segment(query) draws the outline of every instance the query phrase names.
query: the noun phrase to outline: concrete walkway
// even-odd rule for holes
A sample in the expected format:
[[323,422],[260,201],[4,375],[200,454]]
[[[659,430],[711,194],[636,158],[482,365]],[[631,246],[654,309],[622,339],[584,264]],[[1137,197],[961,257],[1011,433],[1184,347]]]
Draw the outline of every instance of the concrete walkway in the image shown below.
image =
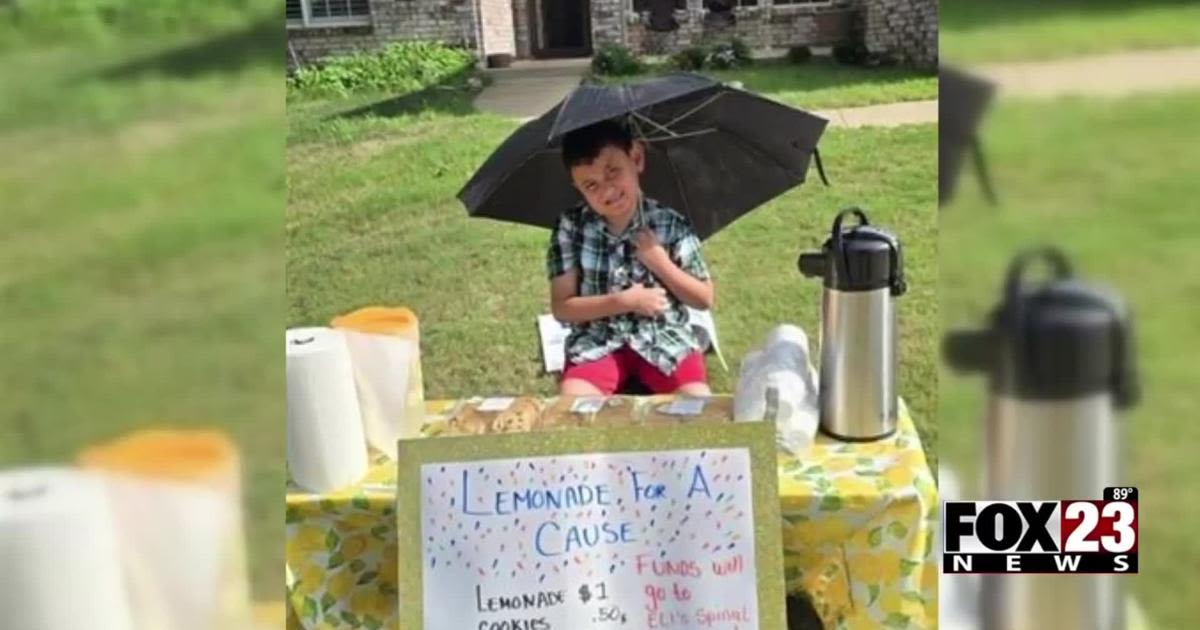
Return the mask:
[[[1066,96],[1114,97],[1145,93],[1158,93],[1200,88],[1200,47],[1123,52],[1057,60],[982,65],[965,68],[970,72],[997,84],[999,97],[1034,98],[1050,98]],[[922,101],[822,111],[816,113],[829,119],[832,126],[860,127],[865,126],[891,126],[919,123],[933,123],[938,121],[938,100]]]
[[989,64],[965,68],[970,72],[995,83],[998,87],[997,95],[1028,98],[1046,98],[1064,96],[1094,96],[1111,97],[1152,92],[1167,92],[1200,87],[1200,47],[1182,48],[1126,52],[1047,61]]
[[888,127],[910,124],[936,123],[938,119],[938,100],[933,100],[892,103],[888,104],[815,111],[815,114],[828,119],[831,127],[863,127],[867,126]]
[[514,63],[512,67],[504,69],[490,69],[486,71],[492,83],[476,97],[474,104],[481,111],[527,120],[540,115],[554,106],[582,80],[589,67],[590,59],[569,59],[561,60]]
[[[1049,98],[1068,95],[1110,97],[1149,92],[1161,92],[1200,88],[1200,47],[1114,53],[1059,60],[979,65],[965,69],[997,84],[999,96],[1030,98]],[[577,85],[587,71],[587,60],[574,59],[552,62],[524,62],[504,70],[488,70],[494,82],[477,97],[476,106],[481,110],[527,120],[548,110]],[[938,100],[927,100],[816,111],[835,127],[892,126],[938,122]]]

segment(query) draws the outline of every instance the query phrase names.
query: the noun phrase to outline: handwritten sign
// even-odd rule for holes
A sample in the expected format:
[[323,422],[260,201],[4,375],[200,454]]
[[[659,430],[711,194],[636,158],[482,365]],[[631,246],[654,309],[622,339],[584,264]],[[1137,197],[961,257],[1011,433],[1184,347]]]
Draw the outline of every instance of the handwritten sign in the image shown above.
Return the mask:
[[537,434],[401,441],[399,523],[400,567],[421,566],[421,571],[403,571],[400,600],[401,628],[432,630],[542,630],[686,628],[740,630],[783,630],[783,590],[773,432],[769,424],[751,423],[741,425],[563,432],[552,442]]

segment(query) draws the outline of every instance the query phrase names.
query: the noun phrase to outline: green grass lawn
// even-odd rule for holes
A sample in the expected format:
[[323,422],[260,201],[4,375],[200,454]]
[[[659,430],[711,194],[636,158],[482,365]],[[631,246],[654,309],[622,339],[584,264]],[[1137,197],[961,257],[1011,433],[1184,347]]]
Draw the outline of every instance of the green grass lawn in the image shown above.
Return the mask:
[[973,63],[1045,59],[1137,49],[1200,45],[1200,3],[1189,0],[1150,0],[1138,2],[1123,0],[947,0],[939,4],[940,55],[944,63]]
[[[1074,260],[1080,274],[1115,286],[1124,294],[1133,311],[1144,401],[1121,419],[1124,481],[1141,487],[1141,574],[1129,582],[1156,628],[1186,628],[1194,625],[1200,588],[1194,574],[1200,563],[1200,544],[1193,534],[1200,526],[1200,505],[1195,500],[1200,468],[1194,447],[1200,442],[1200,425],[1195,420],[1200,394],[1196,386],[1196,357],[1200,355],[1200,252],[1195,243],[1200,230],[1200,204],[1193,167],[1200,158],[1199,92],[1175,95],[1088,102],[1084,100],[999,105],[987,121],[982,135],[1003,205],[994,208],[984,205],[969,175],[957,204],[943,210],[940,226],[941,313],[947,326],[978,326],[997,299],[1007,263],[1018,249],[1045,243],[1058,243]],[[978,468],[985,398],[983,382],[946,373],[941,375],[939,435],[942,461],[954,465],[969,479]]]
[[[321,324],[341,312],[372,303],[411,305],[421,318],[426,395],[433,398],[508,393],[553,394],[555,378],[542,374],[534,317],[550,310],[544,264],[549,231],[469,217],[453,195],[495,146],[517,126],[512,122],[446,104],[440,110],[393,117],[325,118],[332,110],[361,108],[361,103],[309,103],[290,110],[291,135],[288,148],[287,283],[289,326]],[[714,358],[708,361],[714,390],[732,392],[741,357],[777,323],[799,323],[817,342],[820,283],[802,279],[794,266],[799,252],[820,246],[836,211],[854,202],[868,208],[874,221],[895,230],[904,239],[911,291],[900,300],[902,331],[901,391],[911,405],[929,449],[936,445],[934,344],[937,321],[935,249],[936,233],[936,126],[926,125],[888,129],[830,130],[823,141],[822,152],[833,188],[811,182],[760,208],[710,240],[703,251],[717,282],[717,326],[732,372],[724,372]]]
[[[818,57],[798,66],[779,59],[759,61],[748,67],[736,70],[707,70],[700,73],[721,81],[743,81],[745,88],[800,108],[809,109],[860,106],[905,101],[936,99],[938,95],[938,82],[935,74],[902,68],[862,68],[839,64],[828,58]],[[607,78],[602,80],[624,82],[670,72],[669,67],[653,66],[645,73],[631,77]]]
[[[284,312],[282,251],[284,115],[280,44],[265,58],[228,49],[221,56],[190,56],[193,73],[180,77],[179,57],[161,56],[177,42],[148,36],[132,43],[89,49],[37,46],[6,54],[0,64],[0,83],[17,87],[0,100],[0,180],[5,228],[0,235],[0,342],[7,354],[0,366],[0,466],[71,462],[80,448],[143,426],[220,427],[234,438],[243,452],[247,533],[257,597],[282,598],[284,451],[284,394],[280,334]],[[133,67],[128,62],[153,58],[154,62]]]

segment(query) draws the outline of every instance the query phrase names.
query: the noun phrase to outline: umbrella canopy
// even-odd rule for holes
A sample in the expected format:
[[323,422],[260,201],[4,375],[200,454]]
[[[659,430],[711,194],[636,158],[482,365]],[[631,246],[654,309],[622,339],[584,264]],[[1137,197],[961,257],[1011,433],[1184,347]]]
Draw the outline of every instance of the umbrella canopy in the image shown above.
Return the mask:
[[646,145],[646,168],[640,180],[644,194],[687,215],[700,238],[707,238],[742,215],[804,181],[811,158],[817,156],[816,145],[828,121],[808,113],[698,75],[677,74],[622,86],[581,85],[550,111],[522,126],[500,145],[457,195],[471,215],[551,228],[562,212],[582,201],[561,161],[560,140],[565,133],[608,119],[625,118]]

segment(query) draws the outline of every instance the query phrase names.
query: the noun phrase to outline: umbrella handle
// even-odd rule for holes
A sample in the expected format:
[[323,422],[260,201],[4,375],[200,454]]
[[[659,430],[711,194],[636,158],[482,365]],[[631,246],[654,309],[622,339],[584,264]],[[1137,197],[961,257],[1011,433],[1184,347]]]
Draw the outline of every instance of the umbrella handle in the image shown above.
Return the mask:
[[813,156],[816,168],[817,168],[818,174],[822,182],[826,187],[830,187],[830,184],[825,172],[818,148],[813,148]]

